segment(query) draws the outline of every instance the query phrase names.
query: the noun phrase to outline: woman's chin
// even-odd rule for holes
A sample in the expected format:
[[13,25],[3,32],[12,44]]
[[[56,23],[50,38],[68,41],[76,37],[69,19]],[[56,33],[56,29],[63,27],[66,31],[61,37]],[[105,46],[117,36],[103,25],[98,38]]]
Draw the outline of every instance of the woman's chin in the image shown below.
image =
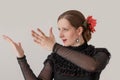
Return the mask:
[[67,46],[71,46],[68,44],[62,44],[67,47]]

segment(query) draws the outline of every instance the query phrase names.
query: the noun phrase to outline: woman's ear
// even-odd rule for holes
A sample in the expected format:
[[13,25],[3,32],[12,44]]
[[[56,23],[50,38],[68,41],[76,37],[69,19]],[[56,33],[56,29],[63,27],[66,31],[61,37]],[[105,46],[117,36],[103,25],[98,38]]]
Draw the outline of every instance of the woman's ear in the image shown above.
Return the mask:
[[80,26],[77,30],[78,35],[80,36],[81,35],[83,31],[83,27]]

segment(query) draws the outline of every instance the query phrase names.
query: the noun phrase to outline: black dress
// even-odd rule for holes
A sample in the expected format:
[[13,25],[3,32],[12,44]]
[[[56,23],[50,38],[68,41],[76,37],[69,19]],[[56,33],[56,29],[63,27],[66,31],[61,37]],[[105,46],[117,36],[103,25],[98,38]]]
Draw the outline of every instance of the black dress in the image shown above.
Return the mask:
[[30,68],[25,56],[22,58],[18,58],[18,63],[19,63],[24,76],[25,80],[57,80],[99,80],[99,78],[101,71],[105,68],[108,63],[110,58],[110,53],[106,50],[108,49],[102,48],[96,48],[93,46],[86,43],[85,43],[82,45],[77,47],[73,47],[69,46],[70,47],[65,47],[57,43],[54,46],[53,51],[47,58],[44,63],[44,67],[38,76],[39,77],[36,77]]

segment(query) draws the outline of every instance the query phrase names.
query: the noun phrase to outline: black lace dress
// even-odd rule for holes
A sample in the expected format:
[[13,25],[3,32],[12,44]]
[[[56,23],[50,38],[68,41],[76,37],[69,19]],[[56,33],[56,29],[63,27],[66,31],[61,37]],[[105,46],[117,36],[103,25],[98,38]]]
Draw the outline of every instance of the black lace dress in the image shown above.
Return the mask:
[[44,66],[42,70],[38,76],[36,77],[32,71],[27,61],[25,56],[22,58],[17,58],[23,74],[25,79],[26,80],[59,80],[99,80],[99,78],[101,71],[105,68],[108,63],[110,58],[110,53],[106,50],[108,49],[102,48],[96,48],[93,46],[86,43],[83,44],[83,45],[76,47],[65,47],[57,43],[54,45],[53,52],[47,58],[44,63]]

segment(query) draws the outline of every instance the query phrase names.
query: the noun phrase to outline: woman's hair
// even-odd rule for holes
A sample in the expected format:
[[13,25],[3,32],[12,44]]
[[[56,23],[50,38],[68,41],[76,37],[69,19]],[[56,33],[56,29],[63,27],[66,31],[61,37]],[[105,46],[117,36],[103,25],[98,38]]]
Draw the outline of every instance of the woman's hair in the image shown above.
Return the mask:
[[88,42],[91,38],[91,32],[89,28],[88,29],[88,25],[87,27],[83,24],[87,21],[86,20],[84,16],[80,11],[74,10],[70,10],[68,11],[67,11],[63,13],[59,16],[57,21],[58,21],[63,18],[67,19],[73,27],[77,28],[76,29],[80,27],[83,27],[83,33],[82,34],[84,41]]

